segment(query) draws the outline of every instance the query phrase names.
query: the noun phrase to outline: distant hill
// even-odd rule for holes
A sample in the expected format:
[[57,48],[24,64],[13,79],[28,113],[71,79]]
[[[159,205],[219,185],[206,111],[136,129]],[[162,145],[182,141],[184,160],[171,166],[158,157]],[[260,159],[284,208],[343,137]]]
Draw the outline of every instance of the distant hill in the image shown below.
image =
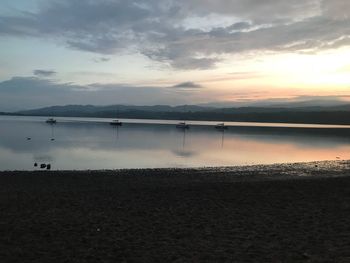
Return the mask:
[[79,117],[98,117],[121,118],[158,119],[202,120],[256,122],[275,122],[298,123],[339,124],[350,124],[350,104],[346,104],[333,106],[301,106],[297,103],[298,107],[287,106],[289,107],[244,107],[218,108],[206,106],[191,105],[173,106],[164,105],[146,106],[118,105],[101,106],[87,105],[77,105],[55,106],[16,112],[10,114],[17,115],[46,116]]
[[23,111],[15,112],[24,115],[41,115],[64,116],[104,116],[115,117],[120,114],[124,114],[127,112],[186,112],[191,111],[195,112],[204,111],[209,111],[214,109],[209,107],[204,107],[193,105],[174,106],[174,107],[166,105],[144,106],[120,105],[97,106],[89,105],[67,105],[65,106],[55,106]]

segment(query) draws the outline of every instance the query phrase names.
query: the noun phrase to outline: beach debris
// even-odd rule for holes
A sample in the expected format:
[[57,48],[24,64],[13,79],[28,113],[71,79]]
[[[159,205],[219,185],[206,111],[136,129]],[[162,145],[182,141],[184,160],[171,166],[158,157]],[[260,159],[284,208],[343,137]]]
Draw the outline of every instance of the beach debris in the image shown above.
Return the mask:
[[307,252],[305,252],[302,254],[303,258],[308,259],[312,258],[311,257]]
[[51,141],[54,141],[56,139],[52,138],[51,137]]
[[44,164],[40,164],[40,168],[42,168],[42,169],[46,168],[46,164],[42,163]]
[[27,140],[31,140],[31,137],[26,137]]
[[336,159],[340,159],[340,157],[336,157]]
[[46,167],[47,170],[50,170],[51,168],[51,164],[47,164]]
[[34,164],[34,167],[37,167],[38,165],[36,161]]

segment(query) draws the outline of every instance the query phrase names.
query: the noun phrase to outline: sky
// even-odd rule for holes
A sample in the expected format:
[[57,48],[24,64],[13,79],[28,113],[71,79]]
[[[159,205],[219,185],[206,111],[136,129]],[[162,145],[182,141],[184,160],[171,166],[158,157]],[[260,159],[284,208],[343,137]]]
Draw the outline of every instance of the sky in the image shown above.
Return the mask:
[[344,0],[132,0],[1,0],[0,9],[0,111],[9,111],[55,105],[78,104],[93,104],[98,105],[117,104],[150,105],[160,104],[177,105],[187,104],[222,103],[230,104],[269,100],[297,101],[306,98],[348,100],[350,93],[350,1]]

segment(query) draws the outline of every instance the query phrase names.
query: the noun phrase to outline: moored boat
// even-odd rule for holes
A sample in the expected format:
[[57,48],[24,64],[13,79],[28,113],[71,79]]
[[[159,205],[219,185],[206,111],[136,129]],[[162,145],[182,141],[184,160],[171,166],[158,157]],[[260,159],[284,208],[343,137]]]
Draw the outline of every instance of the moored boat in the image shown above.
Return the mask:
[[110,125],[115,126],[122,126],[122,122],[121,122],[118,120],[112,120],[114,121],[110,122]]
[[55,124],[58,122],[53,118],[48,118],[46,121],[46,123],[51,124]]
[[224,123],[220,123],[216,125],[215,124],[215,128],[219,130],[224,130],[228,129],[228,126],[224,126],[226,125]]
[[176,126],[176,128],[183,129],[189,129],[189,125],[184,122],[179,122]]

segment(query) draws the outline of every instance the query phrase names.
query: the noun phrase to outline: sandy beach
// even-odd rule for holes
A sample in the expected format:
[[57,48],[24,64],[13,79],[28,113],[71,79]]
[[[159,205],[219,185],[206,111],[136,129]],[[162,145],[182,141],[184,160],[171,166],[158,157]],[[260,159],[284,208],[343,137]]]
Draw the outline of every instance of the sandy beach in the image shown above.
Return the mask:
[[297,164],[191,169],[151,169],[104,171],[64,171],[0,172],[0,262],[350,262],[350,161],[329,161]]

